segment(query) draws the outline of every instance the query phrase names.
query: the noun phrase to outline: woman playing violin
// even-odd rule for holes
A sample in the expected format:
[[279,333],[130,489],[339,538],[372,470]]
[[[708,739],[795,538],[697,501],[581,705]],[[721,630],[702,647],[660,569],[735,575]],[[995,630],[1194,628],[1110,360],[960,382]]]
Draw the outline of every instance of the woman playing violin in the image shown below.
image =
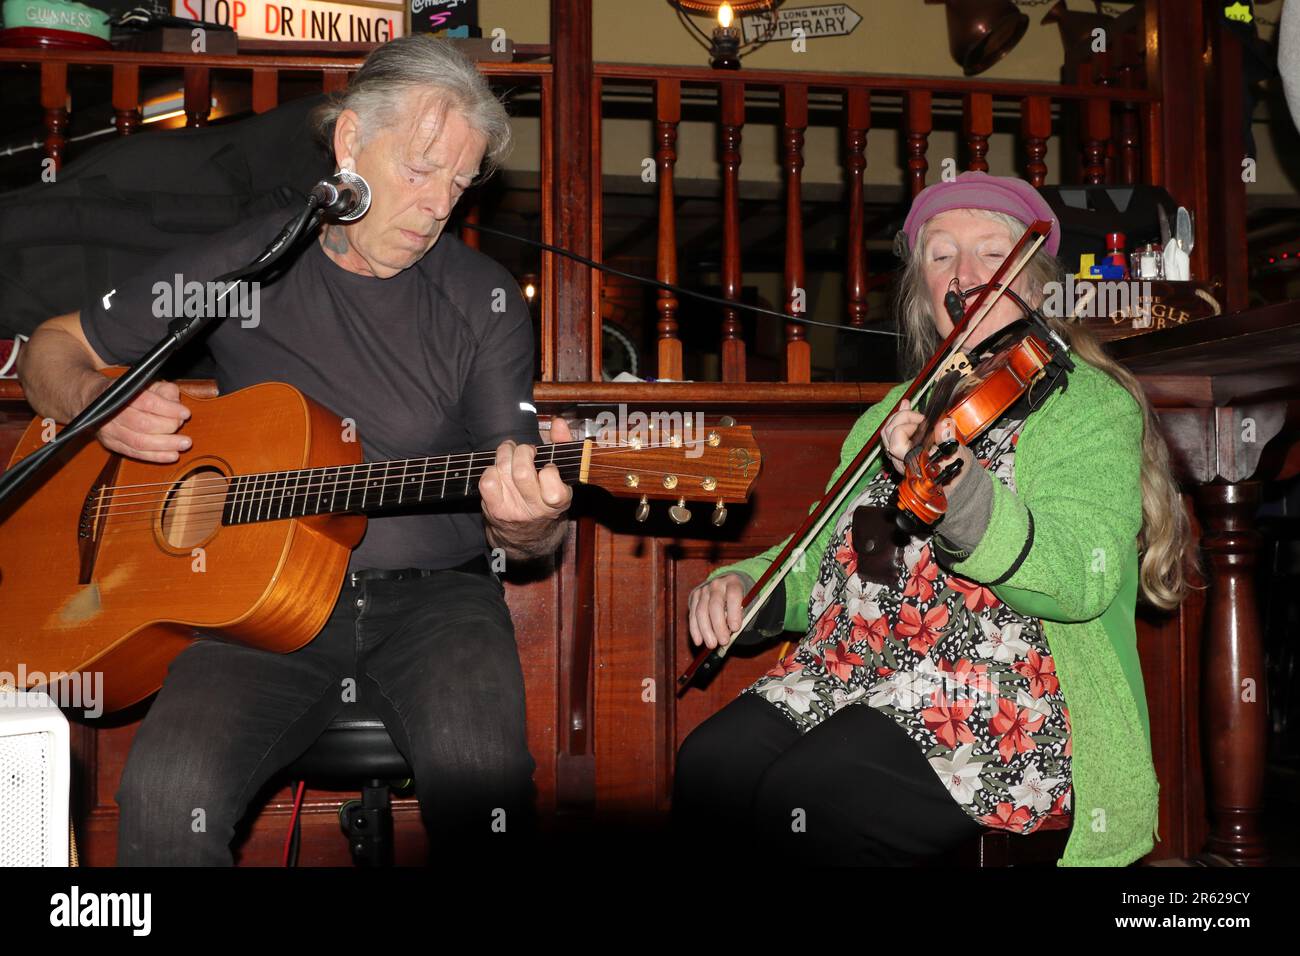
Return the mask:
[[[749,627],[765,636],[792,629],[806,636],[769,671],[686,739],[677,757],[673,818],[686,835],[733,839],[738,851],[824,863],[901,864],[937,857],[993,827],[1024,835],[1043,827],[1071,828],[1063,865],[1127,865],[1150,851],[1157,820],[1157,795],[1144,687],[1136,649],[1135,606],[1138,595],[1162,610],[1175,607],[1183,597],[1189,526],[1148,404],[1134,377],[1106,356],[1088,330],[1057,315],[1044,321],[1069,348],[1070,370],[1029,391],[986,430],[939,463],[962,462],[946,486],[947,510],[935,525],[897,533],[891,507],[909,450],[949,439],[954,422],[942,416],[927,436],[922,412],[903,402],[881,428],[882,455],[822,529]],[[1032,221],[1054,219],[1038,192],[1020,180],[969,172],[920,192],[899,235],[905,263],[899,300],[904,372],[915,375],[953,329],[944,296],[986,285]],[[743,597],[785,543],[760,555],[717,570],[689,595],[690,634],[695,645],[715,649],[741,627]],[[1032,309],[1041,306],[1061,273],[1056,229],[1010,286]],[[1024,312],[1005,294],[965,340],[973,361],[1011,334]],[[909,379],[864,414],[846,439],[833,483],[899,401]]]

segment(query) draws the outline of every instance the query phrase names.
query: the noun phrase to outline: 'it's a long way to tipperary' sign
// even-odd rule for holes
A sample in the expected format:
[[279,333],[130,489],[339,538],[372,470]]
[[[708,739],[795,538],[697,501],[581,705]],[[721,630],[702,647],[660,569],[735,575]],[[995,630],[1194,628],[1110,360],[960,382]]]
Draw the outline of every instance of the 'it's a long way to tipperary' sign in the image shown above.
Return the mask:
[[800,37],[800,29],[804,39],[849,35],[863,19],[857,12],[844,3],[778,10],[774,18],[770,15],[750,15],[742,19],[743,38],[746,43],[757,42],[788,41]]
[[335,0],[172,0],[172,11],[175,15],[233,27],[240,38],[349,43],[367,42],[380,43],[404,35],[405,1],[357,0],[342,3]]

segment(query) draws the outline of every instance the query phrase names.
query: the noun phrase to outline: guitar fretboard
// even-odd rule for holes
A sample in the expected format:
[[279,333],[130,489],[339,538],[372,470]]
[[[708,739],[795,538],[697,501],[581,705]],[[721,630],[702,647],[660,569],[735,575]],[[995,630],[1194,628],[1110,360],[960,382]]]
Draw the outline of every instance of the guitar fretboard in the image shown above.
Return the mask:
[[[367,513],[431,502],[465,498],[477,494],[477,482],[485,470],[495,463],[495,451],[489,451],[324,467],[305,470],[231,476],[222,513],[222,524],[231,525],[333,513]],[[579,479],[584,441],[540,445],[534,463],[538,470],[554,463],[565,481],[571,484]]]

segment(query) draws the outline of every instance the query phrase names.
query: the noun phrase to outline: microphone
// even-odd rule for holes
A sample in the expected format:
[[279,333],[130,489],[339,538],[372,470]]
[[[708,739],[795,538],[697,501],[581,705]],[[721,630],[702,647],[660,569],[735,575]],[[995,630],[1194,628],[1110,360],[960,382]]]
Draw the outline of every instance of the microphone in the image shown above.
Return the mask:
[[312,190],[310,198],[313,205],[321,210],[327,218],[339,222],[352,222],[362,217],[367,211],[371,202],[370,188],[366,180],[356,173],[346,170],[341,170],[319,182]]

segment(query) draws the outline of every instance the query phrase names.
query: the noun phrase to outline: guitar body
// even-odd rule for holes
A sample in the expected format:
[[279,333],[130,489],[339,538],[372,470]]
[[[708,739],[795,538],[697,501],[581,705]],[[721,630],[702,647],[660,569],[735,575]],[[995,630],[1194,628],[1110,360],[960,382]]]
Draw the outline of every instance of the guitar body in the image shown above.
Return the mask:
[[[29,688],[46,686],[52,673],[103,672],[103,710],[117,710],[144,698],[161,687],[169,663],[194,639],[196,630],[218,630],[229,640],[275,652],[290,652],[311,641],[329,617],[353,549],[365,532],[365,515],[328,514],[222,526],[219,508],[196,506],[211,489],[225,490],[223,477],[356,463],[363,457],[359,441],[345,442],[339,418],[286,384],[268,382],[213,399],[184,397],[193,414],[181,431],[193,439],[192,448],[173,464],[145,463],[110,454],[93,438],[51,465],[0,508],[0,670],[18,678],[24,667]],[[119,500],[96,518],[86,499],[100,485],[117,486]],[[24,432],[10,465],[41,446],[43,424],[38,418]]]

